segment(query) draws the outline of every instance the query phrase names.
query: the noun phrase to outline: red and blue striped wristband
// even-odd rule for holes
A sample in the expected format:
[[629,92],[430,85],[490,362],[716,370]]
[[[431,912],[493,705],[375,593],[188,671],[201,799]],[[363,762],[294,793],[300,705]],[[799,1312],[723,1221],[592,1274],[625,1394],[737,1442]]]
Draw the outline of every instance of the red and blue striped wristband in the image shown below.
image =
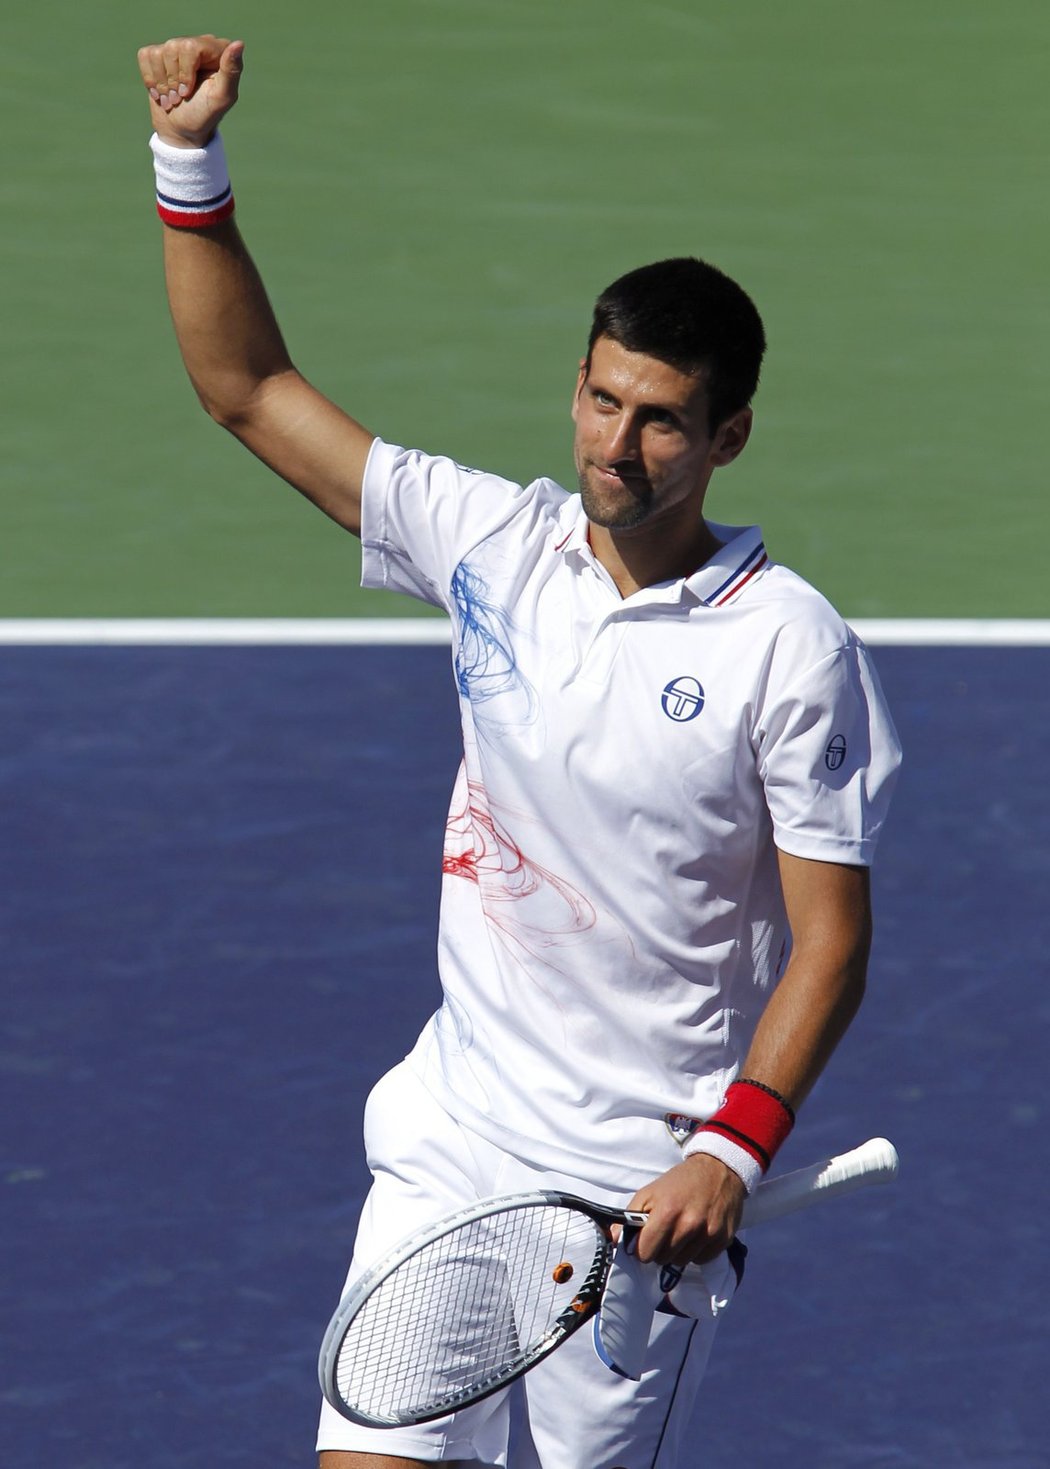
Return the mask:
[[716,1157],[737,1173],[750,1193],[768,1169],[775,1154],[793,1128],[795,1113],[785,1098],[764,1083],[742,1077],[729,1086],[723,1104],[692,1136],[683,1149],[684,1157],[706,1154]]
[[159,216],[166,224],[178,228],[198,229],[218,224],[234,212],[234,199],[221,136],[216,132],[204,148],[179,148],[163,142],[155,132],[149,142],[153,154],[156,180],[156,205]]

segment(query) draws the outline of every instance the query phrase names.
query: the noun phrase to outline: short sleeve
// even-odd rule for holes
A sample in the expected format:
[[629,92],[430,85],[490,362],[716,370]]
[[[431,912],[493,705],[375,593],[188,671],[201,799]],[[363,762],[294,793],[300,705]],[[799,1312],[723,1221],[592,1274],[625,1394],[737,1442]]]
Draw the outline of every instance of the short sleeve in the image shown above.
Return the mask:
[[447,458],[399,448],[376,439],[370,453],[364,478],[362,512],[362,586],[401,592],[449,611],[452,573],[469,550],[513,515],[526,495],[522,487],[497,476],[466,468]]
[[755,731],[759,767],[778,848],[801,858],[870,866],[888,808],[901,758],[900,744],[876,673],[866,649],[852,636],[847,643],[787,680],[779,690],[771,686]]

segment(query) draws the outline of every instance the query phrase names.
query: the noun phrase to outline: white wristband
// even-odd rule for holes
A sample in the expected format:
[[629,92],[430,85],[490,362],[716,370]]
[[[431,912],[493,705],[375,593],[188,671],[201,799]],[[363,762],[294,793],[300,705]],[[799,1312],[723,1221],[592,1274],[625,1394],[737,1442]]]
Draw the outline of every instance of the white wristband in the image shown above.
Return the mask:
[[699,1154],[708,1154],[718,1159],[738,1175],[750,1195],[763,1176],[761,1165],[747,1150],[718,1133],[701,1130],[693,1134],[683,1148],[683,1157],[690,1157]]
[[200,228],[215,224],[229,217],[235,208],[223,143],[217,131],[202,149],[186,149],[170,146],[154,133],[149,142],[154,158],[157,212],[166,224],[184,228]]

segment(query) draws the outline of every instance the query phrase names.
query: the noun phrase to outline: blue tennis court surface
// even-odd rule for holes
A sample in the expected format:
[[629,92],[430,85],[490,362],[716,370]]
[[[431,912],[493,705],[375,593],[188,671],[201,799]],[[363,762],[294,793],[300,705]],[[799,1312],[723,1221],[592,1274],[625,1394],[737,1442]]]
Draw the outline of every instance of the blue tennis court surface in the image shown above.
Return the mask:
[[[425,648],[7,648],[0,651],[3,910],[6,941],[0,1111],[3,1375],[0,1379],[0,1459],[13,1469],[55,1463],[66,1469],[251,1469],[312,1463],[315,1350],[341,1281],[366,1176],[358,1141],[367,1087],[407,1046],[438,997],[432,962],[444,805],[459,756],[447,649]],[[781,1157],[788,1168],[885,1132],[902,1152],[900,1183],[753,1232],[746,1286],[727,1320],[696,1421],[698,1469],[948,1469],[1043,1469],[1050,1464],[1048,1254],[1044,1243],[1050,797],[1041,742],[1050,721],[1048,649],[884,648],[877,658],[905,744],[907,764],[876,872],[878,934],[868,1002]]]

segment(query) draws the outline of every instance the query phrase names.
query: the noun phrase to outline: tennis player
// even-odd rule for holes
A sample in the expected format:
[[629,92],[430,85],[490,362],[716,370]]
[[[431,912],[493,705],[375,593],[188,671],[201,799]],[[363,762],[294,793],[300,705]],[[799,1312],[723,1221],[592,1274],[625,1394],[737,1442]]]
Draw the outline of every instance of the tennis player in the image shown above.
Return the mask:
[[316,391],[295,369],[233,217],[234,199],[217,125],[238,97],[244,46],[206,35],[144,47],[138,61],[149,95],[169,298],[184,363],[208,413],[341,526],[362,536],[364,584],[406,592],[449,613],[465,750],[447,821],[439,944],[443,1002],[409,1056],[375,1086],[365,1114],[365,1144],[375,1183],[363,1210],[351,1275],[411,1229],[473,1198],[548,1185],[647,1212],[639,1257],[691,1267],[693,1314],[656,1313],[640,1382],[609,1372],[583,1331],[511,1390],[424,1427],[368,1431],[323,1408],[318,1444],[324,1469],[463,1463],[530,1469],[671,1469],[678,1457],[719,1314],[733,1297],[742,1253],[735,1240],[743,1202],[765,1171],[862,999],[871,932],[868,872],[900,757],[897,739],[866,650],[823,598],[767,552],[760,531],[706,521],[704,498],[714,470],[730,465],[747,445],[765,336],[755,305],[731,279],[698,259],[665,261],[630,272],[600,295],[572,396],[578,496],[543,478],[524,486],[379,439]]

